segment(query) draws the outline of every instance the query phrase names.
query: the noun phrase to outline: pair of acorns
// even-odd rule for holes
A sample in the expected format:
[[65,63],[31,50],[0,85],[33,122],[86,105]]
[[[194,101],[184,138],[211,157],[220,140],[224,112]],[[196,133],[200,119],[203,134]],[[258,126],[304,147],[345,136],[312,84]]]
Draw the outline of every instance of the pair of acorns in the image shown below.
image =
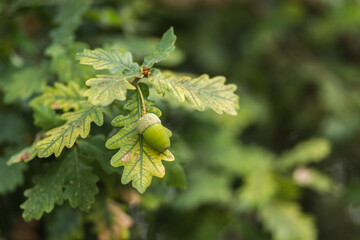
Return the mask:
[[139,133],[142,135],[147,144],[155,150],[159,152],[163,152],[167,150],[170,146],[170,137],[172,136],[172,132],[161,124],[161,120],[155,114],[151,113],[147,113],[138,120],[138,124],[137,125]]

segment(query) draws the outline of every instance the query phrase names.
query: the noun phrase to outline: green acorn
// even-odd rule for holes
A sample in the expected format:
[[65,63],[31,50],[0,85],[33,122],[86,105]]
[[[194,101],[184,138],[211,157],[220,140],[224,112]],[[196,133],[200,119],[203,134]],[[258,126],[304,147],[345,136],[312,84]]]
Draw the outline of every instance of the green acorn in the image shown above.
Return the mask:
[[168,129],[163,126],[162,127],[161,121],[156,115],[152,113],[147,113],[149,114],[146,114],[138,120],[138,130],[148,144],[155,150],[159,152],[163,152],[169,148],[170,146],[170,139],[168,139],[172,136],[172,132]]

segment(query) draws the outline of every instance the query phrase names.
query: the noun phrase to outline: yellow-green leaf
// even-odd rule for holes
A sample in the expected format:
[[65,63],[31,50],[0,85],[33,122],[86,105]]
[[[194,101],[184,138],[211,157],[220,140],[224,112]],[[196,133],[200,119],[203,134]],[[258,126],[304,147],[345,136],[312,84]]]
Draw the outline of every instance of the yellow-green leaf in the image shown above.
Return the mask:
[[71,148],[75,142],[79,135],[84,138],[89,134],[91,122],[95,122],[96,125],[101,126],[103,123],[103,109],[100,107],[90,105],[80,110],[74,112],[66,113],[61,116],[62,119],[68,121],[63,125],[53,129],[45,133],[48,137],[42,140],[37,143],[36,148],[39,157],[47,157],[54,153],[56,157],[60,155],[62,151],[65,146]]
[[245,185],[242,187],[240,195],[240,201],[244,206],[249,207],[260,207],[268,203],[272,199],[275,194],[277,189],[277,185],[274,176],[272,172],[268,170],[262,170],[258,171],[254,171],[245,178]]
[[86,81],[86,85],[92,87],[84,93],[84,96],[88,96],[92,104],[106,106],[112,103],[116,99],[122,101],[126,99],[127,89],[136,89],[129,81],[136,76],[116,75],[97,75],[96,78],[92,78]]
[[316,229],[313,221],[311,217],[305,214],[300,210],[298,205],[294,203],[288,202],[282,202],[278,201],[267,205],[265,208],[261,209],[260,215],[263,220],[265,227],[272,232],[273,238],[271,239],[278,240],[316,240]]
[[100,70],[104,69],[108,69],[111,73],[122,72],[127,75],[141,75],[141,69],[138,64],[133,62],[132,56],[130,52],[128,52],[121,54],[114,50],[108,52],[102,49],[97,49],[93,50],[85,49],[82,53],[78,53],[77,56],[78,60],[80,60],[80,64],[92,65],[94,69]]
[[330,143],[327,139],[315,138],[297,144],[294,148],[284,153],[280,158],[278,162],[281,167],[286,168],[295,167],[293,166],[314,162],[318,162],[324,159],[330,153],[331,149]]
[[231,115],[235,115],[237,114],[236,110],[239,108],[238,103],[238,97],[234,92],[237,87],[233,84],[225,84],[226,79],[222,76],[219,76],[212,78],[205,74],[195,78],[190,78],[192,77],[177,74],[167,71],[160,73],[158,69],[153,69],[152,74],[149,79],[152,85],[158,93],[164,94],[167,92],[176,97],[181,102],[185,101],[189,103],[191,107],[200,111],[204,111],[207,106],[217,113],[221,114],[224,112]]
[[[106,148],[113,149],[121,148],[112,158],[111,161],[112,166],[117,167],[124,166],[124,169],[122,177],[122,183],[126,184],[132,181],[132,185],[141,193],[145,192],[146,188],[151,184],[152,177],[155,176],[160,178],[165,175],[165,169],[161,161],[173,161],[174,157],[168,149],[163,153],[158,152],[150,147],[144,140],[137,130],[137,121],[142,115],[143,106],[139,92],[135,91],[132,95],[124,107],[131,112],[126,116],[121,115],[115,118],[112,123],[115,126],[123,128],[106,142]],[[159,116],[161,115],[161,111],[154,107],[152,102],[145,100],[147,113],[153,113]],[[148,89],[144,87],[143,90],[145,96],[148,96]]]
[[35,144],[32,145],[23,149],[19,152],[11,156],[12,157],[8,160],[7,165],[9,166],[16,163],[24,162],[28,162],[35,158],[37,156],[37,152],[35,149]]
[[32,100],[30,104],[33,106],[36,105],[41,105],[49,107],[53,109],[61,109],[65,111],[72,109],[79,109],[82,105],[87,104],[86,98],[83,95],[83,91],[77,83],[72,82],[67,85],[61,84],[63,83],[56,82],[53,87],[45,87],[43,94],[39,96]]
[[169,56],[171,52],[175,50],[175,46],[174,46],[176,39],[173,28],[172,27],[166,31],[163,35],[160,41],[156,46],[156,49],[152,55],[145,57],[143,65],[144,67],[151,68],[154,64],[159,62],[165,59]]

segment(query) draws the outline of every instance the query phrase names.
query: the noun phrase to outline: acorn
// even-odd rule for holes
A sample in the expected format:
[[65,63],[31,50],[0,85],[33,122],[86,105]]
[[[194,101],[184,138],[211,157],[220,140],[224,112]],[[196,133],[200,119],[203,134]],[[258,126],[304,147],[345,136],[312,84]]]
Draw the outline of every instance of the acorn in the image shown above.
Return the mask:
[[137,125],[139,133],[142,134],[143,137],[147,144],[148,144],[155,150],[159,152],[163,152],[169,148],[170,146],[170,137],[172,136],[172,132],[161,124],[161,120],[156,115],[152,113],[147,113],[149,114],[146,114],[138,120],[138,124]]

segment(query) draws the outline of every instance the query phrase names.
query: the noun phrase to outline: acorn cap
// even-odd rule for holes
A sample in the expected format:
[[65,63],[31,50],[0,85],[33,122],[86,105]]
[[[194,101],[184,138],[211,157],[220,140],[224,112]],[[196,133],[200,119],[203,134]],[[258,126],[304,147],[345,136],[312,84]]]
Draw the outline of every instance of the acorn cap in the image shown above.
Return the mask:
[[148,113],[139,119],[137,125],[139,133],[141,134],[149,127],[157,123],[161,123],[161,120],[156,115],[152,113]]

